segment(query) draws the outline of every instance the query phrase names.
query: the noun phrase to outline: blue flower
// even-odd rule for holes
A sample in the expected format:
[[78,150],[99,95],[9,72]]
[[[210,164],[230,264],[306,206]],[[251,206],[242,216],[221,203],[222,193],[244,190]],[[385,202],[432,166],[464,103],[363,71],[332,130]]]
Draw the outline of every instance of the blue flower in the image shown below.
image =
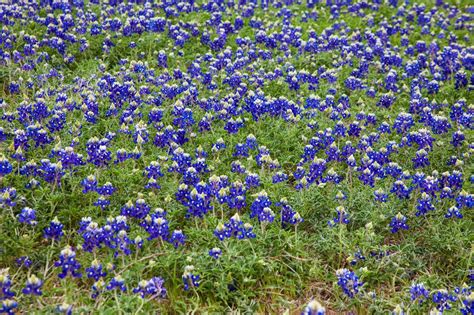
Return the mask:
[[79,272],[81,265],[77,262],[76,258],[76,254],[70,246],[66,246],[61,252],[59,257],[59,261],[56,261],[54,265],[62,268],[61,273],[58,275],[61,279],[66,277],[70,274],[72,276],[80,279],[83,275]]
[[232,236],[231,231],[231,229],[227,228],[224,224],[220,223],[219,223],[214,231],[214,235],[221,241],[222,241],[227,238],[229,238]]
[[101,278],[104,278],[107,274],[103,268],[102,264],[97,260],[93,260],[90,267],[86,268],[87,277],[89,278],[93,278],[96,282],[97,281]]
[[138,283],[138,287],[137,287],[133,289],[133,293],[138,293],[143,299],[146,296],[156,297],[161,298],[165,298],[167,294],[167,290],[164,287],[164,280],[160,277],[154,277],[148,280],[142,280]]
[[301,314],[302,315],[324,315],[326,314],[326,310],[325,309],[319,302],[315,300],[311,300],[304,309]]
[[379,189],[374,192],[374,198],[376,202],[380,202],[384,203],[388,201],[388,194],[387,194],[381,189]]
[[446,290],[442,289],[443,290],[439,290],[432,293],[432,301],[436,304],[436,308],[441,312],[443,312],[446,310],[450,310],[452,307],[450,303],[450,302],[454,302],[458,301],[456,296],[451,294]]
[[28,294],[37,295],[42,295],[41,286],[42,288],[43,283],[44,282],[34,275],[31,275],[27,280],[25,288],[21,291],[25,294],[30,295]]
[[174,230],[169,240],[170,243],[176,248],[177,248],[181,245],[184,245],[185,243],[186,238],[184,234],[181,230]]
[[462,214],[456,206],[451,206],[453,207],[450,207],[445,215],[446,218],[452,218],[456,217],[460,219],[464,218]]
[[107,290],[109,291],[113,290],[118,289],[123,292],[127,291],[127,289],[125,285],[125,280],[119,275],[114,277],[113,277],[109,283],[106,287]]
[[144,218],[144,219],[140,224],[146,230],[149,235],[148,240],[159,238],[164,239],[162,240],[167,240],[169,233],[169,227],[168,222],[165,217],[160,216],[160,214],[155,212],[155,213]]
[[50,223],[50,225],[44,229],[44,237],[48,239],[59,240],[60,240],[63,235],[64,235],[63,228],[63,224],[59,221],[57,217],[55,217]]
[[3,176],[4,176],[12,172],[12,166],[6,158],[2,156],[0,156],[0,177]]
[[91,288],[92,290],[91,297],[92,299],[96,299],[101,293],[103,293],[106,286],[106,284],[104,280],[100,279],[101,280],[98,280],[93,284]]
[[338,206],[336,209],[337,214],[336,217],[331,220],[328,221],[328,225],[331,227],[333,227],[337,225],[338,224],[347,224],[351,221],[349,221],[349,216],[344,207],[342,206]]
[[7,299],[11,298],[11,297],[15,296],[15,294],[11,289],[11,279],[9,275],[4,271],[3,270],[1,274],[0,272],[0,300]]
[[199,287],[199,285],[200,275],[198,275],[194,274],[195,270],[194,266],[190,265],[189,265],[185,267],[185,270],[182,276],[182,278],[184,286],[184,290],[187,291],[192,287]]
[[359,293],[360,289],[364,284],[365,283],[360,281],[358,276],[353,272],[347,269],[339,269],[336,273],[338,280],[337,284],[349,298],[353,298]]
[[251,208],[250,218],[257,217],[260,223],[261,222],[265,221],[272,222],[273,222],[275,216],[273,212],[269,207],[273,204],[272,203],[268,197],[267,193],[265,191],[261,191],[258,195],[255,201],[252,203]]
[[81,181],[81,185],[83,186],[83,190],[82,191],[84,194],[89,192],[93,192],[96,191],[98,186],[97,185],[98,183],[95,176],[93,175],[89,175],[89,176]]
[[16,265],[19,267],[23,267],[30,268],[32,264],[32,260],[27,256],[22,256],[16,259]]
[[422,195],[418,200],[417,209],[416,216],[425,215],[426,215],[428,211],[432,211],[436,209],[435,208],[431,202],[432,200],[431,196],[425,193],[422,193]]
[[73,309],[72,305],[65,303],[62,304],[57,306],[57,310],[60,314],[61,313],[68,315],[72,315],[72,309]]
[[301,217],[298,212],[294,211],[293,209],[286,199],[287,198],[282,198],[276,205],[280,207],[281,209],[280,213],[281,221],[281,226],[284,228],[288,226],[289,225],[295,225],[300,223],[304,221]]
[[28,207],[26,207],[22,209],[20,214],[18,216],[18,220],[20,223],[24,223],[30,225],[35,225],[37,224],[36,217],[36,211]]
[[400,213],[398,213],[391,221],[389,225],[391,228],[391,232],[394,233],[395,233],[402,229],[404,230],[408,230],[410,228],[409,227],[406,223],[407,220],[405,216],[404,216]]
[[209,256],[213,257],[211,258],[218,259],[222,254],[222,250],[219,248],[211,248],[213,249],[209,250]]
[[5,299],[1,301],[1,304],[0,313],[4,313],[10,315],[14,315],[15,313],[14,309],[18,307],[18,303],[15,301],[11,299]]
[[428,299],[430,292],[425,288],[423,283],[418,283],[420,284],[413,283],[410,289],[411,299],[413,301],[418,300],[418,303],[421,304],[427,299]]

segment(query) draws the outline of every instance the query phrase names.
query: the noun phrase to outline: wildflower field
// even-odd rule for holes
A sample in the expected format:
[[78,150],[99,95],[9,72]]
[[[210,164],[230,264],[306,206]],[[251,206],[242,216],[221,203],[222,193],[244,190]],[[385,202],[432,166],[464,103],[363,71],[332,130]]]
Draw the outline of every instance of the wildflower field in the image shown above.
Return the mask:
[[474,90],[474,4],[467,0],[265,0],[109,1],[90,0],[19,0],[0,3],[0,313],[11,314],[157,314],[197,313],[320,314],[474,314],[473,218]]

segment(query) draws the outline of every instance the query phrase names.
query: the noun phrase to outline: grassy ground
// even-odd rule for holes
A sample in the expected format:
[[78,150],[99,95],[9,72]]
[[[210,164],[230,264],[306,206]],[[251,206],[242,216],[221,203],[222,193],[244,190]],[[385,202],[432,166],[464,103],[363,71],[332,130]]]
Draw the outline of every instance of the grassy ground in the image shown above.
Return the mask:
[[[379,314],[391,312],[398,305],[412,314],[425,313],[436,305],[432,302],[410,301],[411,283],[424,283],[427,288],[452,290],[469,283],[472,266],[472,212],[465,207],[462,219],[446,219],[444,214],[456,201],[443,199],[435,203],[436,210],[422,216],[415,215],[419,190],[415,189],[408,200],[401,200],[391,193],[387,203],[375,203],[372,193],[380,188],[389,193],[395,179],[389,177],[377,180],[374,188],[366,185],[356,178],[359,174],[344,162],[329,162],[328,166],[344,177],[341,183],[314,184],[303,190],[296,190],[293,174],[286,182],[272,184],[273,170],[257,167],[254,150],[249,158],[239,159],[249,172],[260,174],[261,185],[246,192],[248,206],[242,211],[243,221],[253,223],[256,238],[248,240],[229,239],[221,242],[212,234],[216,226],[227,221],[236,211],[222,205],[225,218],[221,218],[221,205],[213,201],[216,211],[201,218],[185,218],[186,208],[174,197],[182,180],[181,174],[167,172],[171,160],[160,162],[164,176],[159,179],[161,190],[145,190],[144,168],[161,157],[170,157],[170,149],[153,146],[156,129],[149,124],[150,142],[136,144],[130,135],[120,133],[120,116],[130,105],[127,99],[117,116],[105,116],[112,102],[97,85],[105,72],[115,76],[120,84],[129,80],[137,90],[147,85],[153,95],[162,95],[161,86],[148,83],[142,75],[133,72],[130,63],[138,60],[154,71],[154,78],[178,68],[184,72],[199,57],[208,53],[217,58],[222,51],[214,52],[200,42],[200,37],[192,37],[179,49],[166,32],[127,36],[107,31],[97,36],[75,34],[88,40],[89,49],[79,52],[79,43],[68,44],[67,52],[76,58],[68,65],[56,50],[45,45],[36,50],[49,52],[51,60],[37,64],[33,71],[20,70],[31,56],[18,63],[6,61],[0,71],[2,111],[15,113],[19,106],[37,101],[40,93],[50,111],[64,106],[55,100],[60,92],[79,105],[77,109],[65,112],[67,124],[63,130],[49,134],[55,140],[43,147],[25,149],[26,162],[12,159],[14,130],[27,128],[18,121],[1,120],[0,125],[8,135],[0,145],[0,150],[13,166],[13,172],[0,178],[0,188],[15,187],[18,195],[16,207],[3,204],[0,214],[0,266],[8,268],[19,311],[27,313],[50,313],[61,303],[72,304],[75,313],[220,313],[224,312],[259,313],[299,313],[311,298],[319,300],[329,311]],[[192,155],[200,145],[209,155],[206,161],[210,171],[200,177],[207,182],[212,175],[227,175],[230,183],[245,180],[245,175],[230,172],[235,144],[244,142],[248,134],[254,134],[259,145],[268,147],[272,160],[277,159],[283,172],[292,174],[300,160],[304,147],[317,131],[335,127],[329,111],[313,113],[302,106],[311,93],[325,99],[331,87],[337,89],[336,100],[343,94],[348,95],[351,117],[342,120],[347,127],[359,112],[374,113],[379,123],[386,120],[392,127],[398,114],[409,110],[413,78],[402,79],[403,68],[395,68],[399,77],[396,102],[389,108],[376,107],[376,103],[386,91],[383,81],[390,67],[382,65],[378,56],[370,63],[369,72],[362,82],[378,90],[375,98],[368,97],[364,90],[351,90],[343,84],[362,59],[357,56],[342,56],[339,48],[314,53],[298,53],[298,48],[289,46],[290,55],[273,48],[271,60],[256,59],[240,70],[249,89],[263,91],[267,97],[285,97],[302,108],[302,115],[292,121],[266,115],[256,122],[246,110],[238,114],[246,124],[236,135],[224,131],[225,119],[218,119],[218,110],[206,111],[215,117],[211,131],[199,133],[197,123],[207,113],[194,102],[186,106],[192,109],[196,123],[187,129],[189,141],[180,147]],[[157,239],[145,242],[141,249],[133,249],[131,255],[114,258],[113,251],[105,247],[90,253],[79,250],[83,240],[77,231],[82,217],[90,217],[102,226],[108,217],[118,216],[124,204],[142,197],[152,209],[160,207],[167,211],[171,230],[182,229],[187,239],[185,245],[176,249],[172,245]],[[139,159],[99,168],[90,163],[66,172],[59,187],[38,179],[42,184],[34,190],[24,188],[31,178],[19,174],[19,169],[29,161],[49,158],[52,148],[66,148],[76,136],[79,142],[75,149],[87,159],[86,142],[93,137],[103,138],[109,131],[118,133],[107,148],[114,154],[119,148],[143,153]],[[465,191],[472,191],[472,130],[454,122],[448,133],[434,136],[433,148],[429,153],[430,166],[414,171],[411,161],[417,150],[415,146],[401,148],[389,158],[411,174],[421,170],[426,174],[462,171]],[[319,36],[343,20],[350,29],[346,35],[379,31],[384,22],[396,24],[391,18],[398,10],[384,3],[379,10],[362,9],[359,17],[342,5],[338,19],[331,16],[329,6],[316,5],[317,20],[302,21],[305,5],[288,5],[293,15],[289,25],[301,28],[301,38],[306,42],[312,28]],[[50,267],[67,244],[74,247],[83,270],[96,258],[104,265],[112,262],[116,268],[104,279],[108,283],[115,274],[124,277],[128,292],[106,291],[93,300],[90,296],[93,280],[85,277],[58,279],[58,268]],[[250,205],[262,189],[274,203],[285,197],[305,222],[283,229],[279,223],[279,207],[271,206],[277,217],[272,224],[264,224],[248,217]],[[337,72],[335,84],[321,78],[317,90],[311,91],[307,83],[298,90],[291,90],[283,78],[265,80],[260,87],[254,80],[278,68],[285,72],[289,65],[314,74],[322,65]],[[252,18],[244,18],[244,27],[239,31],[228,35],[225,46],[234,53],[239,49],[248,54],[249,47],[238,45],[235,39],[249,37],[252,42],[259,31],[250,26],[250,20],[260,19],[267,34],[282,32],[281,8],[256,9]],[[433,95],[422,89],[422,95],[432,102],[447,104],[445,108],[433,110],[436,114],[449,117],[450,107],[464,98],[472,111],[472,92],[466,87],[455,89],[455,79],[441,80],[439,92]],[[19,38],[8,51],[20,50],[26,45],[20,34],[24,31],[40,40],[53,37],[45,26],[25,18],[5,28]],[[110,181],[117,190],[110,198],[110,205],[104,211],[93,205],[98,193],[82,194],[81,181],[93,173],[101,186]],[[132,292],[139,280],[162,276],[168,293],[166,299],[142,298]],[[236,91],[224,82],[226,75],[224,68],[213,77],[218,89],[210,90],[197,78],[189,80],[199,92],[199,99],[215,97],[220,100]],[[336,269],[352,269],[366,283],[354,299],[348,298],[337,284]],[[454,23],[468,7],[467,0],[450,3],[458,10],[444,34],[455,33],[459,51],[467,52],[465,37],[472,41],[472,21],[465,22],[468,26],[456,30]],[[212,15],[208,12],[190,12],[167,18],[169,24],[194,23],[201,32],[207,29],[213,39],[217,31],[206,23]],[[429,46],[434,40],[431,34],[422,34],[422,26],[407,21],[406,15],[401,17],[400,27],[408,30],[410,45],[422,40]],[[184,292],[181,276],[186,265],[194,265],[201,279],[200,286]],[[86,122],[81,108],[89,93],[95,96],[99,106],[97,123]],[[20,293],[31,273],[44,280],[42,297],[34,297]],[[55,216],[64,226],[64,235],[58,242],[44,239],[43,230]],[[173,125],[173,106],[186,97],[186,92],[162,103],[163,126]],[[401,54],[404,63],[417,57],[404,54],[400,32],[390,36],[386,51]],[[389,222],[399,211],[408,218],[409,230],[391,234]],[[145,122],[153,105],[145,103],[146,96],[141,96],[137,114],[129,125],[131,131],[141,119]],[[17,216],[25,206],[36,210],[38,224],[33,227],[18,222]],[[344,206],[351,220],[347,225],[327,226],[339,205]],[[377,151],[391,141],[402,142],[402,134],[382,134],[372,148]],[[375,126],[366,126],[360,136],[336,139],[340,150],[348,139],[356,146],[362,137],[377,131]],[[129,239],[148,237],[137,219],[130,219]],[[458,149],[450,145],[452,133],[463,129],[467,141]],[[431,1],[418,1],[426,5],[425,12],[432,10],[446,17],[452,8],[435,7]],[[88,5],[86,10],[97,13],[99,22],[104,22],[106,6]],[[158,67],[156,55],[162,49],[168,56],[168,70]],[[35,16],[62,15],[61,11],[44,7],[34,12]],[[14,261],[21,256],[29,256],[33,262],[30,268],[18,267]],[[228,9],[222,13],[222,20],[234,21],[240,10]],[[223,256],[216,261],[207,252],[214,247],[222,248]],[[222,137],[228,148],[213,153],[212,146]],[[447,161],[454,154],[465,163],[460,166],[448,166]],[[101,49],[107,35],[115,45],[108,53]],[[10,83],[23,80],[19,93],[10,93]],[[62,78],[44,78],[51,69],[57,69]],[[448,38],[436,38],[441,49],[450,45]],[[430,30],[437,35],[441,30],[433,17]],[[366,258],[350,264],[358,251]],[[366,152],[358,149],[355,157],[359,163]],[[131,5],[129,12],[138,12],[144,5]],[[77,92],[77,77],[87,81]],[[202,72],[210,70],[209,62],[202,61]],[[162,9],[153,8],[158,17],[166,17]],[[184,80],[172,79],[168,84],[183,85]],[[342,201],[335,200],[340,191],[348,197]],[[411,131],[426,128],[417,121]],[[30,90],[25,85],[30,78],[35,84]],[[50,117],[37,121],[44,128]],[[317,123],[318,129],[308,128],[309,121]],[[112,14],[125,22],[126,14]],[[426,67],[426,76],[430,81],[434,76]],[[264,44],[255,44],[253,49],[266,49]],[[451,304],[456,310],[462,304],[460,300]],[[375,26],[368,25],[369,16],[373,17]],[[464,67],[469,79],[473,72]],[[322,150],[316,156],[327,158]],[[433,61],[436,56],[428,54],[428,60]],[[404,10],[413,11],[414,3]],[[341,28],[334,33],[342,37]],[[362,40],[365,49],[369,41]]]

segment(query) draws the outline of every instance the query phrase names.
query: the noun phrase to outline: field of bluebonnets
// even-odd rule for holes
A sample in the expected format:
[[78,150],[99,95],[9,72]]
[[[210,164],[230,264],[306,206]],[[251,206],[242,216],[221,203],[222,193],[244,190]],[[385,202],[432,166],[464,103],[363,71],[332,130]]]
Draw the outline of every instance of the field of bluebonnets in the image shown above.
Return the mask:
[[146,2],[142,1],[22,0],[0,5],[0,264],[0,313],[134,313],[231,312],[328,314],[343,312],[382,314],[474,313],[472,249],[473,165],[474,64],[473,31],[474,6],[466,1],[349,1],[306,2],[287,0],[252,2],[227,0]]

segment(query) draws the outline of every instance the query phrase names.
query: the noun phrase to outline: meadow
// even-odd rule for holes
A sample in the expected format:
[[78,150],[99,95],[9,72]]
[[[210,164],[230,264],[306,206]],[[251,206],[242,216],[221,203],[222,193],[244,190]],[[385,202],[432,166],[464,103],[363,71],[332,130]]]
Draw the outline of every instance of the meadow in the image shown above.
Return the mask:
[[20,0],[0,3],[0,314],[157,314],[205,313],[294,314],[474,314],[473,220],[474,88],[474,5],[466,0],[293,1],[203,0],[178,1]]

